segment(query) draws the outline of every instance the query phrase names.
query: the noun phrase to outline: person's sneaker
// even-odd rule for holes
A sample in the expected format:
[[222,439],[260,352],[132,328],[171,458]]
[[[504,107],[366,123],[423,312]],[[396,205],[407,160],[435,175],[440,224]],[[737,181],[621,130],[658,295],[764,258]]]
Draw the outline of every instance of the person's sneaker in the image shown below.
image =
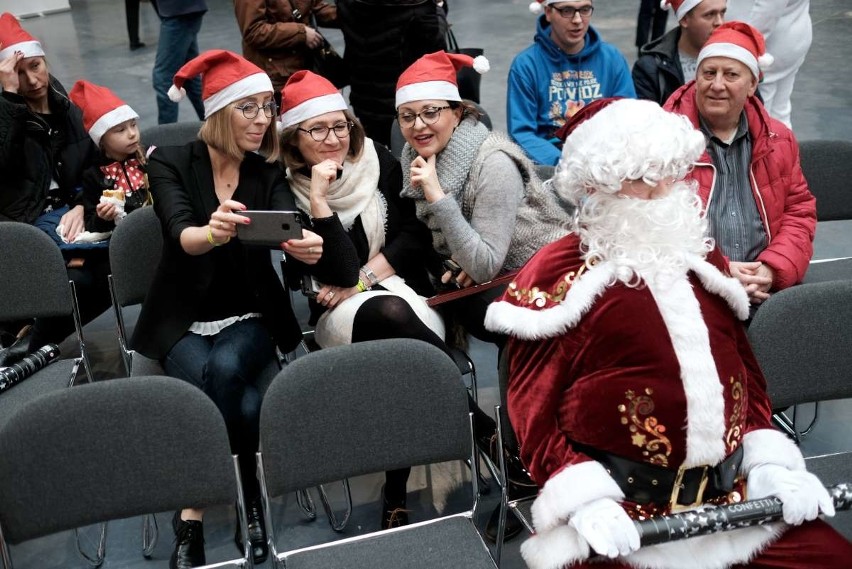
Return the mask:
[[206,561],[204,547],[203,522],[194,520],[182,520],[180,516],[181,510],[177,510],[173,518],[173,527],[176,535],[175,548],[170,559],[169,569],[188,569],[205,565]]
[[[258,496],[248,502],[247,507],[248,531],[249,539],[251,546],[254,563],[259,564],[267,560],[269,550],[263,513],[261,496]],[[244,549],[239,518],[238,515],[235,538],[235,542],[240,552],[244,555]]]

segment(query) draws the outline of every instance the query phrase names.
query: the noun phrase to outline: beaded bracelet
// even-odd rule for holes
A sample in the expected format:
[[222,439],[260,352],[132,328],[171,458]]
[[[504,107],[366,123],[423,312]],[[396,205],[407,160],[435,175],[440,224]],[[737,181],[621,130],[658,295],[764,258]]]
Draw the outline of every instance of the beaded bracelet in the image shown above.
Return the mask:
[[359,292],[365,292],[371,289],[364,282],[363,280],[359,279],[358,283],[357,284],[357,288]]
[[215,247],[221,246],[227,244],[230,240],[230,236],[227,237],[225,241],[221,242],[216,242],[213,237],[211,228],[208,224],[207,239],[208,243]]

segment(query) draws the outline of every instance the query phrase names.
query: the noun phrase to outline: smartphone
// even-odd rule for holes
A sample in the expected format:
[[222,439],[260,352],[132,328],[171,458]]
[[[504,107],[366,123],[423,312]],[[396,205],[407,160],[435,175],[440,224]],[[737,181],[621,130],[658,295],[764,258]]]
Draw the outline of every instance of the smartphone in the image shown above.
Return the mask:
[[462,270],[461,266],[452,259],[447,259],[443,261],[443,266],[444,270],[450,272],[453,278],[457,277]]
[[303,239],[300,211],[270,211],[248,210],[240,212],[234,212],[252,219],[249,225],[237,224],[237,236],[243,243],[248,245],[279,248],[282,242],[292,239]]

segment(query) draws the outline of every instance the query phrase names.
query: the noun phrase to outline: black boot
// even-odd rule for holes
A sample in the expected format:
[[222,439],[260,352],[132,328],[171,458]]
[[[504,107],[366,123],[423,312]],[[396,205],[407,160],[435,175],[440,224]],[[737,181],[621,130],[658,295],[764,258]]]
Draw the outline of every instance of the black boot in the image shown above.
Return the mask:
[[205,565],[206,559],[204,549],[203,522],[194,520],[185,521],[180,518],[180,509],[174,514],[173,525],[176,536],[176,545],[169,564],[170,569],[188,569]]
[[[247,508],[248,532],[254,563],[259,564],[264,562],[268,557],[269,550],[262,506],[262,500],[260,496],[256,496],[248,501]],[[244,554],[244,549],[240,521],[238,515],[235,539],[235,543],[242,554]]]
[[404,495],[400,498],[393,497],[389,498],[385,496],[385,490],[383,487],[382,492],[382,517],[380,525],[381,529],[384,530],[392,528],[405,526],[409,524],[409,519],[408,515],[410,511],[406,509],[406,496]]
[[37,350],[40,346],[36,345],[32,326],[27,326],[18,334],[14,342],[6,348],[0,349],[0,367],[4,367],[11,366],[23,359],[24,357]]

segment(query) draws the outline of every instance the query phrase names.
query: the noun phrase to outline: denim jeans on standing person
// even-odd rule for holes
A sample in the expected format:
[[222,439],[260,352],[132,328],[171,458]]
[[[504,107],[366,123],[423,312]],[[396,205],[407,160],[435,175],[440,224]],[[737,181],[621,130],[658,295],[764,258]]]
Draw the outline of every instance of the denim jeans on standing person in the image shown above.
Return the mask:
[[[178,104],[169,99],[168,90],[172,86],[175,73],[189,60],[199,55],[197,35],[201,27],[204,11],[193,14],[161,18],[160,32],[158,45],[152,77],[153,84],[156,94],[158,109],[158,124],[175,123],[178,119]],[[204,111],[201,93],[201,81],[199,77],[183,83],[186,93],[200,120],[204,120]]]
[[257,388],[257,381],[260,374],[275,357],[275,348],[269,333],[258,317],[235,322],[214,336],[203,336],[188,332],[174,345],[162,362],[164,369],[168,375],[184,380],[202,389],[216,404],[223,416],[228,429],[232,451],[252,464],[258,447],[259,427],[259,416],[262,396]]

